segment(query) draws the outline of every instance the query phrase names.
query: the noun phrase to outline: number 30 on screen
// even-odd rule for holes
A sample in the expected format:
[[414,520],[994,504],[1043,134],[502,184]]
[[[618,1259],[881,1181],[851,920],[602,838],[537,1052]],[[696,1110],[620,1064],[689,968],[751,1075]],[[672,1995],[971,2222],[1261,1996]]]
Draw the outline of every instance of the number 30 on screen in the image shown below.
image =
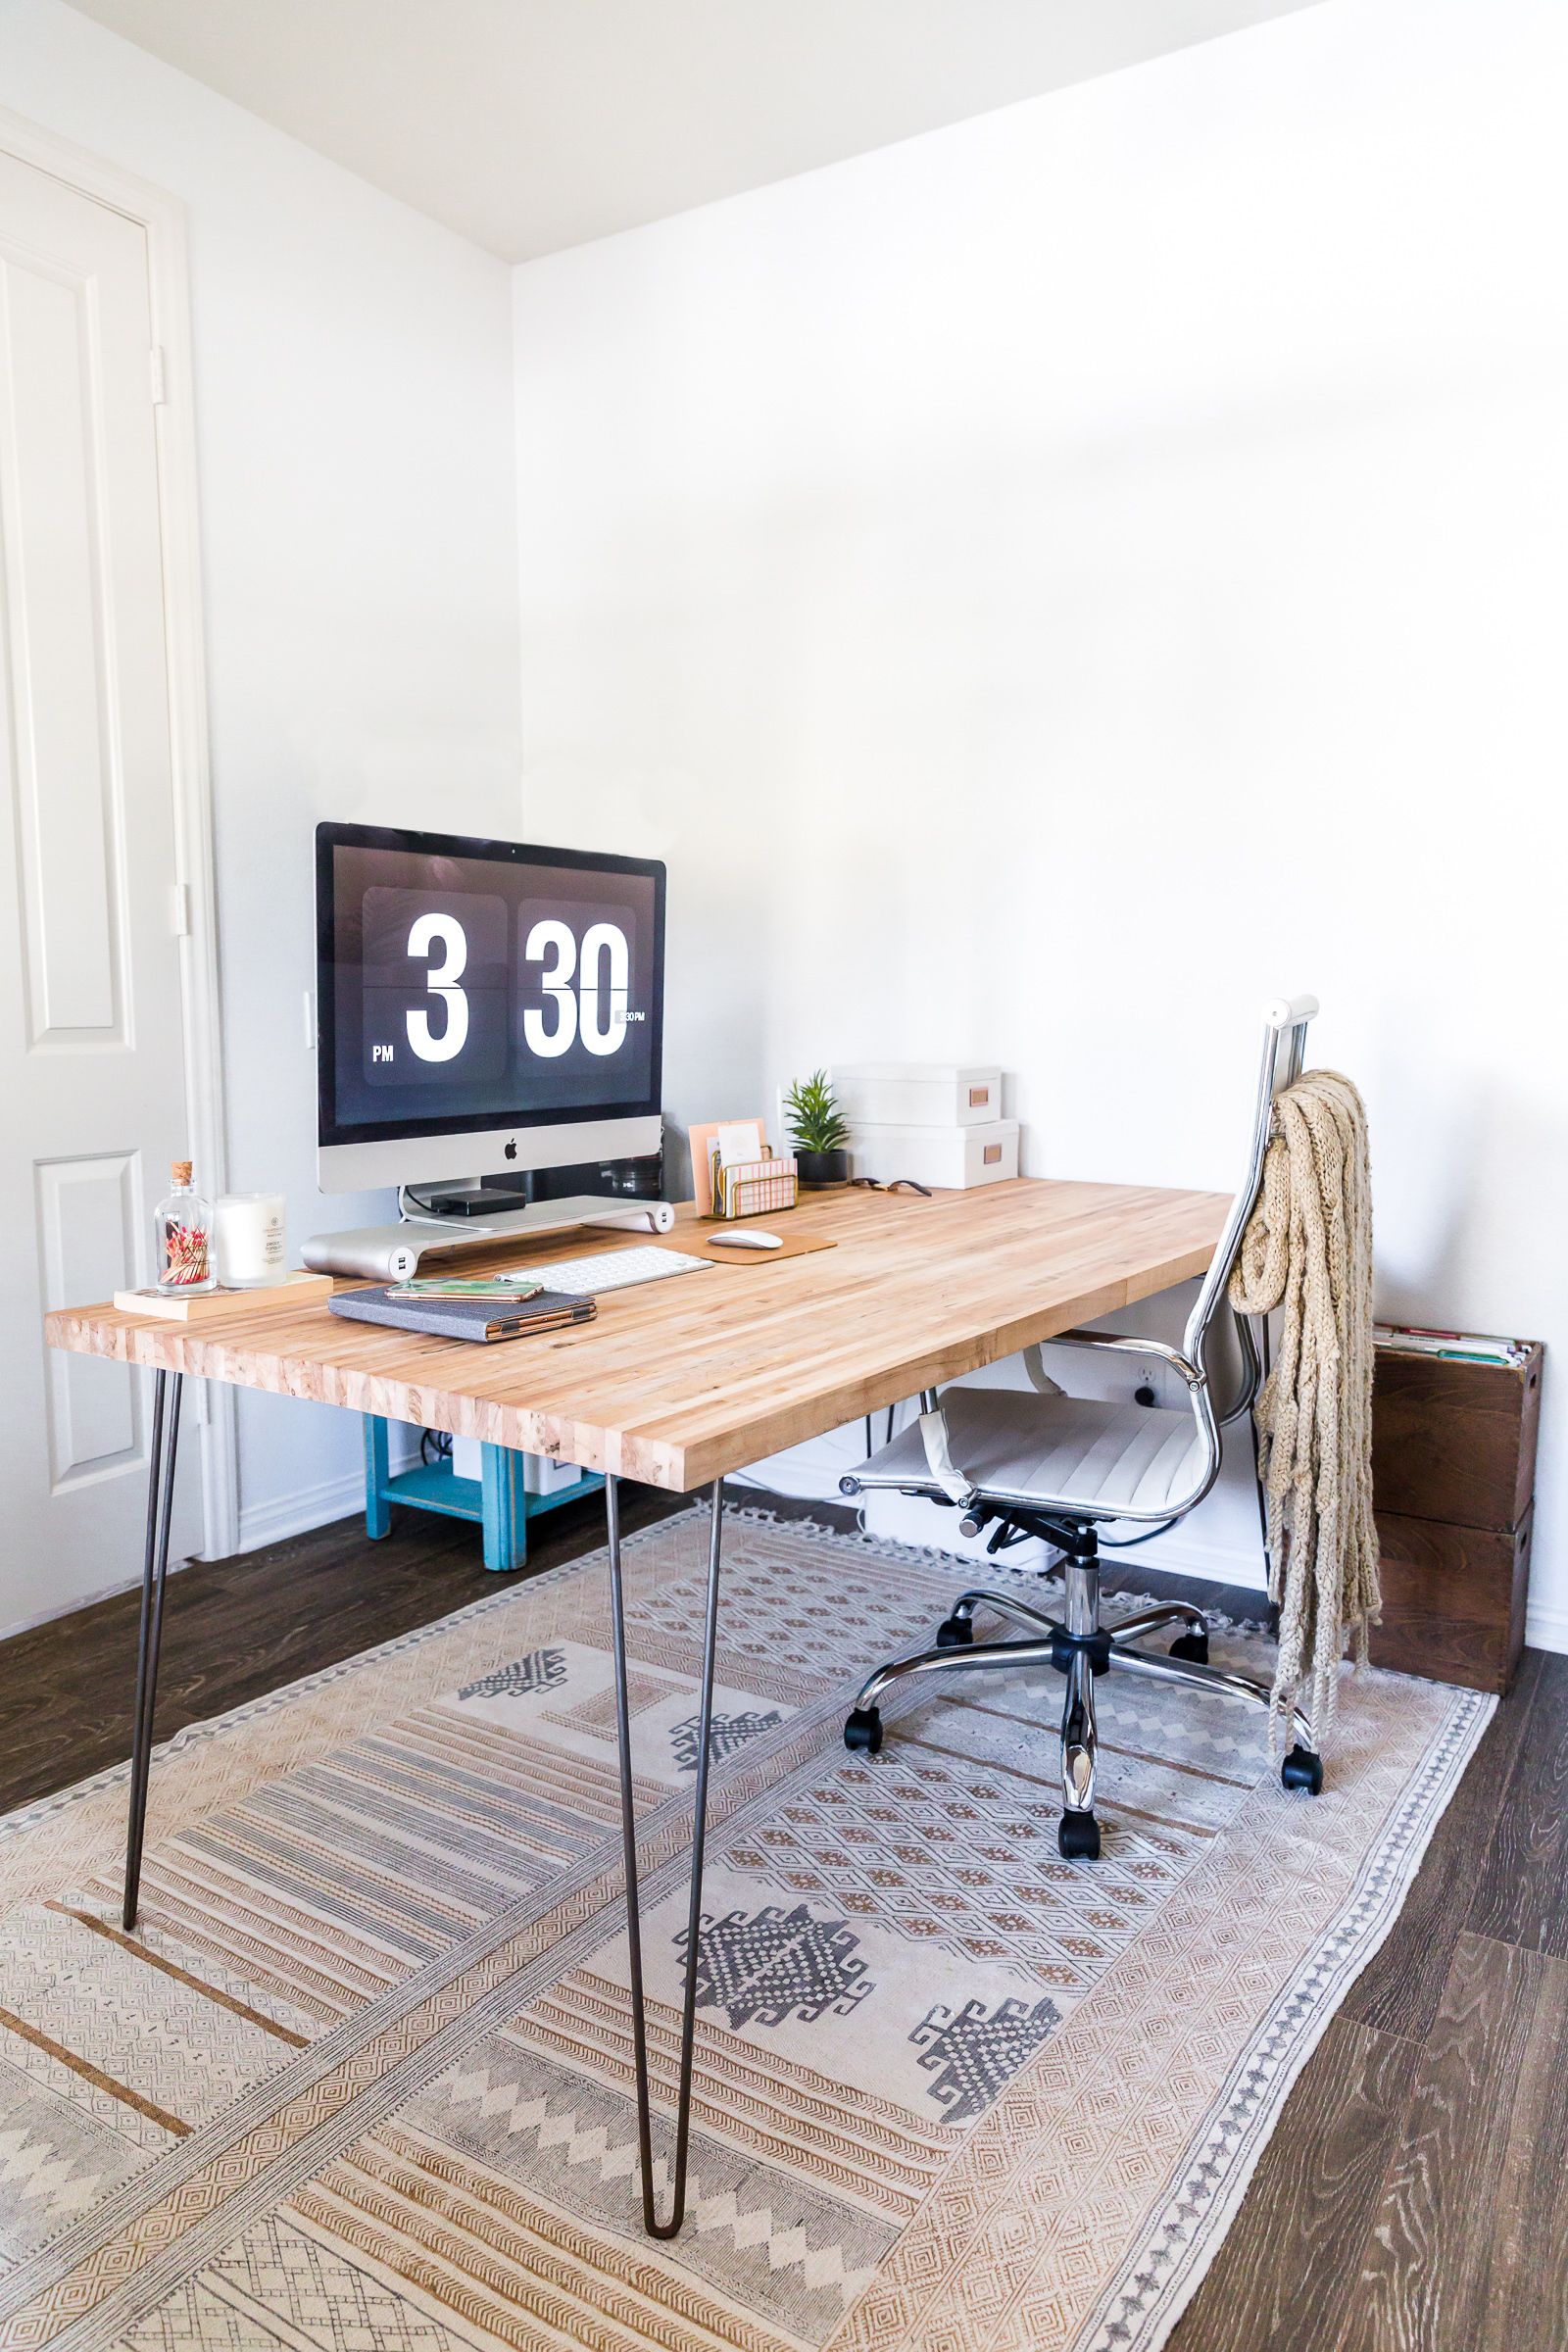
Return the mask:
[[542,981],[547,1005],[523,1011],[524,1040],[531,1054],[549,1059],[565,1054],[577,1036],[588,1053],[602,1056],[613,1054],[625,1039],[629,985],[629,947],[624,933],[612,922],[594,922],[583,936],[578,969],[578,944],[569,926],[558,918],[538,920],[528,933],[523,952],[525,961],[545,964]]
[[[578,943],[568,924],[551,917],[533,924],[523,950],[525,961],[546,965],[542,978],[546,1006],[523,1011],[524,1042],[532,1054],[550,1059],[565,1054],[578,1036],[586,1051],[600,1057],[613,1054],[623,1041],[627,1024],[630,947],[620,927],[604,920],[591,925],[582,939],[579,970]],[[432,1030],[429,1009],[421,1005],[406,1013],[409,1046],[419,1059],[431,1063],[450,1061],[462,1053],[469,1031],[468,996],[460,984],[467,962],[467,941],[462,925],[451,913],[435,912],[419,915],[409,933],[408,956],[431,962],[425,985],[430,998],[439,1000],[445,1019],[439,1034]]]

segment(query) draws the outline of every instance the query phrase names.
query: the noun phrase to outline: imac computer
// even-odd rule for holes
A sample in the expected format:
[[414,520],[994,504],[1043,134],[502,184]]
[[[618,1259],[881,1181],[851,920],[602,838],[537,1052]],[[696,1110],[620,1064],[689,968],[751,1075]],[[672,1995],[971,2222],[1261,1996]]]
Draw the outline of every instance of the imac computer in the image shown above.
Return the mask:
[[[442,1185],[656,1153],[660,1149],[665,874],[662,861],[353,823],[323,823],[317,828],[318,1180],[322,1192],[419,1187],[419,1214],[451,1230],[463,1220],[439,1216]],[[574,1221],[568,1210],[612,1209],[604,1201],[549,1203],[555,1214],[485,1217],[487,1230]],[[362,1250],[352,1270],[380,1271],[385,1255]],[[321,1236],[306,1255],[334,1263]]]

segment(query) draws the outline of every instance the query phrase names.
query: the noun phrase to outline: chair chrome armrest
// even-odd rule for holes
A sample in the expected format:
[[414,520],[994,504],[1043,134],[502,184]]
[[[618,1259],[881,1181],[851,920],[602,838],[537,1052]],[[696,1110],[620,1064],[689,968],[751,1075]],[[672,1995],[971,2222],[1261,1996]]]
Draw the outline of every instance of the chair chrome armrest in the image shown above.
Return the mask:
[[1095,1350],[1105,1350],[1155,1357],[1174,1366],[1190,1390],[1206,1386],[1207,1374],[1174,1348],[1164,1342],[1129,1335],[1110,1334],[1075,1329],[1052,1335],[1040,1346],[1073,1346]]

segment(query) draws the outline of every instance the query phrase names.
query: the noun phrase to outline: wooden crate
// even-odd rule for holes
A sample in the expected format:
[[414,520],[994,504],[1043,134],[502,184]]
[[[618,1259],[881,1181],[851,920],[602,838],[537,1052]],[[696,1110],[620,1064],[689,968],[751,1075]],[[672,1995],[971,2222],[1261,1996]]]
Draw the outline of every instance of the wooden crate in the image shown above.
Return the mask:
[[1544,1349],[1539,1344],[1517,1368],[1377,1349],[1374,1403],[1373,1476],[1377,1509],[1463,1526],[1511,1531],[1525,1520],[1533,1494]]
[[1514,1367],[1378,1349],[1374,1397],[1373,1485],[1382,1556],[1383,1623],[1371,1632],[1373,1662],[1501,1694],[1510,1687],[1523,1645],[1544,1349],[1538,1343]]
[[1477,1529],[1380,1511],[1376,1515],[1381,1547],[1382,1621],[1369,1636],[1373,1663],[1500,1694],[1510,1687],[1523,1643],[1533,1512],[1516,1531]]

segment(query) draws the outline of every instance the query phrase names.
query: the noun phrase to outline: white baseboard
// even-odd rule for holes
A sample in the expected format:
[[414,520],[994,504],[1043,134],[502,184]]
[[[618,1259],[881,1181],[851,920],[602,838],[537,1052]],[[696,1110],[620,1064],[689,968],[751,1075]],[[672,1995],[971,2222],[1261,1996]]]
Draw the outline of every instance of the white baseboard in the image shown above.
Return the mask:
[[[357,1470],[278,1497],[242,1506],[238,1514],[238,1553],[246,1553],[292,1538],[363,1510],[365,1494],[363,1468]],[[138,1572],[0,1629],[1,1642],[139,1587],[142,1578]],[[404,1443],[393,1434],[390,1464],[396,1472],[417,1459],[419,1433],[409,1426]],[[170,1561],[171,1576],[192,1564],[190,1558]]]
[[[1182,1574],[1266,1590],[1260,1547],[1247,1552],[1195,1542],[1175,1535],[1124,1554],[1128,1566],[1143,1557],[1152,1566]],[[1526,1645],[1544,1650],[1568,1653],[1568,1607],[1532,1601],[1527,1605]]]
[[[1142,1559],[1153,1567],[1174,1573],[1265,1591],[1266,1587],[1260,1548],[1245,1551],[1200,1543],[1177,1536],[1161,1539],[1119,1555],[1129,1569]],[[1568,1654],[1568,1607],[1532,1602],[1527,1606],[1526,1642],[1529,1646]],[[1107,1562],[1114,1556],[1108,1549],[1104,1555]]]
[[[359,1465],[349,1473],[277,1496],[241,1504],[238,1516],[238,1548],[241,1553],[263,1548],[365,1510],[365,1472]],[[394,1432],[390,1450],[392,1471],[397,1472],[417,1458],[419,1433],[409,1427],[406,1444],[399,1446]]]
[[1266,1592],[1266,1573],[1260,1544],[1244,1549],[1204,1543],[1189,1535],[1176,1533],[1120,1550],[1106,1544],[1102,1554],[1104,1565],[1115,1563],[1133,1570],[1141,1562],[1161,1571]]
[[[47,1624],[72,1615],[117,1595],[139,1588],[142,1580],[139,1572],[65,1602],[44,1608],[33,1615],[0,1628],[0,1642],[4,1642]],[[169,1570],[171,1576],[191,1565],[191,1558],[171,1559]]]
[[243,1555],[311,1531],[365,1507],[365,1477],[361,1470],[272,1498],[242,1505],[238,1514],[238,1549]]
[[[1118,1552],[1107,1546],[1102,1556],[1104,1562],[1135,1575],[1139,1564],[1179,1575],[1266,1592],[1266,1577],[1260,1543],[1243,1547],[1205,1543],[1185,1529]],[[1530,1603],[1527,1613],[1526,1642],[1533,1647],[1568,1654],[1568,1607]],[[917,1531],[897,1530],[906,1540],[951,1552],[955,1558],[976,1559],[979,1547],[944,1543],[944,1513],[925,1511]],[[841,1500],[837,1494],[816,1491],[808,1475],[798,1479],[756,1476],[756,1468],[731,1482],[783,1493],[799,1499]],[[787,1467],[792,1456],[779,1457]],[[775,1465],[761,1465],[772,1473]]]
[[[1113,1562],[1133,1574],[1140,1562],[1169,1573],[1267,1592],[1260,1545],[1247,1550],[1207,1544],[1175,1534],[1118,1553],[1107,1547],[1102,1556],[1106,1566]],[[1527,1610],[1526,1641],[1529,1646],[1568,1654],[1568,1608],[1531,1602]],[[939,1532],[921,1538],[943,1549]]]
[[1532,1604],[1527,1606],[1526,1641],[1529,1646],[1568,1653],[1568,1609]]

